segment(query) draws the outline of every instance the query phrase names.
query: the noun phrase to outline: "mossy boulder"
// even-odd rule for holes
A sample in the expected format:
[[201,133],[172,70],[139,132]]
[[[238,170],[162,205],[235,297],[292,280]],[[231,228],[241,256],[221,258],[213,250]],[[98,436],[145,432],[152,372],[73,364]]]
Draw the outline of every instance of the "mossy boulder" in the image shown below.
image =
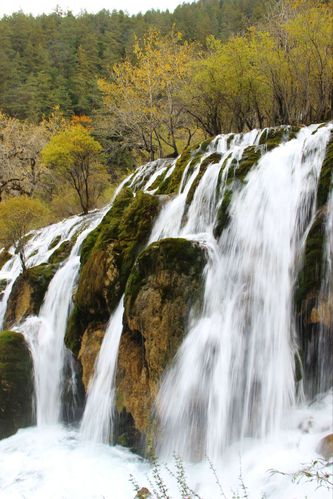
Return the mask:
[[51,264],[42,264],[28,269],[19,276],[15,282],[9,298],[5,318],[5,327],[9,327],[21,321],[29,315],[37,315],[42,304],[49,284],[59,265]]
[[[130,415],[136,428],[145,438],[151,429],[151,417],[152,405],[158,390],[160,380],[165,369],[173,359],[186,332],[190,312],[200,305],[203,289],[202,276],[206,261],[206,252],[198,243],[179,238],[168,238],[152,244],[141,253],[137,259],[128,280],[125,292],[124,330],[120,344],[117,374],[117,410],[119,414],[123,412]],[[129,433],[134,429],[128,428]]]
[[84,331],[89,324],[93,324],[106,322],[119,301],[124,291],[127,279],[137,255],[146,243],[159,210],[159,200],[155,197],[140,191],[134,196],[130,190],[124,189],[116,199],[113,206],[96,229],[89,235],[82,248],[80,277],[74,299],[75,307],[70,318],[65,340],[67,346],[75,353],[79,352],[81,339]]
[[5,438],[15,433],[19,429],[31,425],[33,421],[33,366],[31,356],[23,335],[9,331],[2,331],[0,334],[0,438]]
[[3,249],[0,253],[0,271],[4,265],[12,258],[12,256],[7,250]]

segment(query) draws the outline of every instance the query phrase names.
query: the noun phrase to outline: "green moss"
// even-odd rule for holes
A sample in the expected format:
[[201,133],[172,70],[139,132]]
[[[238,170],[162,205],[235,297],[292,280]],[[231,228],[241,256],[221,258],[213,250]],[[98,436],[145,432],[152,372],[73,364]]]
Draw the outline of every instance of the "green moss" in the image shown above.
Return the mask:
[[168,169],[166,169],[162,174],[158,176],[150,187],[149,190],[154,190],[158,188],[163,182],[165,178],[166,174],[167,176]]
[[16,432],[18,429],[32,424],[32,412],[33,382],[32,378],[33,370],[32,362],[30,353],[24,339],[23,335],[9,331],[4,331],[0,333],[0,438],[4,438]]
[[86,240],[82,249],[81,258],[82,265],[75,300],[76,307],[72,313],[66,335],[66,343],[74,353],[78,351],[83,332],[89,323],[106,321],[117,304],[125,288],[126,282],[138,252],[143,248],[150,234],[153,222],[157,215],[159,207],[159,202],[157,198],[139,191],[135,196],[126,188],[116,199],[112,208],[103,219],[101,223]]
[[[246,177],[253,167],[259,160],[261,156],[260,148],[256,146],[250,146],[245,149],[241,158],[239,161],[233,160],[229,168],[225,183],[226,188],[224,189],[223,198],[218,209],[214,229],[214,237],[219,238],[222,232],[229,224],[230,220],[229,209],[233,193],[236,190],[242,188],[246,181]],[[218,189],[220,190],[223,173],[230,155],[224,162],[220,171],[218,185]]]
[[49,259],[49,263],[52,264],[59,264],[68,258],[73,247],[74,243],[74,242],[70,240],[66,240],[54,251]]
[[245,183],[245,178],[252,168],[259,160],[261,156],[261,150],[255,146],[248,146],[244,151],[240,160],[232,163],[229,172],[228,177],[226,181],[227,185],[229,185],[236,180],[243,184]]
[[12,256],[8,251],[4,250],[2,250],[0,254],[0,270],[12,257]]
[[265,129],[260,138],[259,145],[265,145],[265,149],[268,151],[272,150],[283,142],[285,142],[295,138],[299,130],[299,127],[291,126],[283,126],[279,127],[274,127]]
[[325,213],[321,210],[317,215],[309,232],[306,243],[303,266],[298,276],[295,293],[295,302],[297,311],[300,312],[305,306],[308,314],[316,302],[320,291],[322,272],[323,257],[325,233]]
[[131,190],[127,188],[123,188],[114,202],[112,207],[103,218],[101,222],[87,237],[82,244],[80,256],[81,266],[85,264],[94,248],[103,246],[103,242],[108,238],[111,239],[117,235],[117,227],[124,212],[131,202],[134,196]]
[[29,315],[37,315],[43,302],[45,294],[47,290],[50,281],[54,275],[59,265],[42,264],[41,265],[34,267],[28,269],[17,278],[12,289],[7,306],[5,317],[5,321],[6,327],[11,327],[11,325],[16,323]]
[[213,153],[203,160],[200,166],[200,169],[198,174],[193,182],[186,199],[186,205],[188,208],[193,199],[196,190],[202,178],[208,167],[212,164],[219,163],[222,157],[221,154],[217,153]]
[[212,141],[212,138],[210,137],[199,144],[199,148],[202,153],[208,152],[207,151],[207,150]]
[[331,131],[330,139],[329,140],[326,149],[325,157],[322,166],[318,184],[317,201],[317,205],[319,209],[327,202],[330,191],[332,185],[333,169],[333,131]]
[[50,250],[54,248],[58,245],[61,240],[61,236],[60,235],[53,239],[53,240],[50,244],[48,248],[48,250]]
[[191,149],[187,147],[178,159],[175,167],[171,175],[163,181],[158,190],[156,194],[167,194],[176,193],[179,187],[181,180],[182,176],[187,165],[191,159],[192,155]]
[[153,243],[140,253],[136,261],[126,285],[125,296],[126,303],[132,303],[135,299],[147,276],[162,268],[166,271],[182,274],[189,274],[194,276],[201,275],[206,261],[205,255],[200,245],[186,239],[180,238],[167,238]]
[[233,191],[230,189],[226,189],[221,203],[219,207],[217,212],[215,224],[213,232],[214,233],[214,237],[218,239],[221,235],[223,230],[228,226],[230,221],[229,208],[231,202]]
[[42,303],[49,284],[54,275],[58,269],[58,265],[54,264],[43,264],[27,269],[22,275],[23,279],[26,279],[30,285],[32,289],[32,299],[34,306],[34,311],[35,309],[37,314]]

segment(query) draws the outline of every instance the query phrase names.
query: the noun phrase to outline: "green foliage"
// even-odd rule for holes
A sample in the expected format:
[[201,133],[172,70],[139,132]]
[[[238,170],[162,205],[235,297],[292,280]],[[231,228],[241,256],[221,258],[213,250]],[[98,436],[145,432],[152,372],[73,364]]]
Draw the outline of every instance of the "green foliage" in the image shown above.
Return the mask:
[[245,28],[260,17],[258,9],[263,3],[259,0],[229,0],[222,2],[218,0],[211,0],[207,2],[195,2],[178,6],[174,13],[152,10],[132,17],[121,11],[111,11],[103,10],[96,14],[83,13],[76,17],[70,12],[65,13],[58,10],[48,15],[42,15],[34,18],[21,12],[0,19],[0,108],[10,115],[23,119],[38,120],[52,112],[52,108],[56,105],[68,116],[72,114],[90,114],[101,105],[101,97],[97,84],[97,78],[106,76],[110,67],[124,58],[130,51],[135,36],[140,37],[153,27],[165,34],[174,26],[183,33],[186,40],[198,40],[204,44],[208,35],[225,38]]
[[40,200],[26,197],[18,197],[16,198],[11,198],[4,201],[0,204],[0,242],[4,247],[13,245],[20,256],[22,265],[25,269],[24,240],[24,236],[31,230],[39,227],[46,222],[48,214],[48,210]]
[[105,171],[99,162],[102,147],[91,135],[87,129],[81,125],[74,125],[54,136],[42,151],[42,160],[45,165],[53,170],[57,176],[68,183],[76,192],[80,202],[83,212],[86,213],[95,206],[97,199],[101,192],[107,179]]

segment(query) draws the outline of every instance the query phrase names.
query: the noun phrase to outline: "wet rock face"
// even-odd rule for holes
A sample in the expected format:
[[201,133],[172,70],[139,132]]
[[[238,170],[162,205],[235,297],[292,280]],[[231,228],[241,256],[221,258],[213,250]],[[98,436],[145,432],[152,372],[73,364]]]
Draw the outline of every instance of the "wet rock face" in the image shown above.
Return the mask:
[[117,408],[119,412],[124,410],[132,416],[136,429],[145,435],[151,430],[152,405],[158,390],[159,384],[164,371],[173,358],[185,334],[190,314],[200,303],[202,296],[202,275],[206,260],[205,250],[197,243],[180,238],[174,239],[169,238],[152,244],[140,254],[133,268],[126,287],[125,296],[124,332],[121,339],[118,362],[117,381]]
[[130,190],[124,189],[117,198],[112,208],[103,219],[101,223],[88,237],[82,246],[81,259],[82,265],[77,290],[74,297],[75,307],[69,322],[65,341],[67,346],[78,356],[80,348],[82,335],[89,325],[94,325],[106,322],[117,305],[124,291],[128,277],[137,255],[147,242],[154,221],[158,213],[160,204],[158,198],[139,192],[134,196]]
[[33,413],[32,409],[33,393],[33,368],[31,356],[23,335],[14,332],[4,331],[0,333],[0,438],[5,438],[15,433],[20,428],[28,426],[33,423]]
[[18,277],[14,285],[9,299],[5,317],[5,327],[9,328],[23,319],[30,315],[37,315],[42,304],[49,284],[56,271],[58,266],[54,264],[42,264],[35,267],[29,268]]
[[[333,171],[333,131],[331,137],[327,145],[325,158],[322,166],[318,184],[317,199],[317,211],[306,240],[303,263],[298,276],[295,288],[295,303],[298,333],[305,385],[310,397],[318,391],[320,382],[318,373],[320,362],[329,364],[333,351],[333,295],[321,296],[321,288],[323,280],[326,238],[325,232],[327,220],[328,200],[331,187],[331,182]],[[324,352],[319,353],[320,349],[320,334],[325,344]]]
[[81,363],[82,367],[82,379],[85,390],[87,391],[88,386],[94,372],[94,368],[95,362],[101,346],[105,332],[105,326],[99,326],[101,327],[93,326],[89,326],[83,334],[81,346],[79,353],[78,358]]

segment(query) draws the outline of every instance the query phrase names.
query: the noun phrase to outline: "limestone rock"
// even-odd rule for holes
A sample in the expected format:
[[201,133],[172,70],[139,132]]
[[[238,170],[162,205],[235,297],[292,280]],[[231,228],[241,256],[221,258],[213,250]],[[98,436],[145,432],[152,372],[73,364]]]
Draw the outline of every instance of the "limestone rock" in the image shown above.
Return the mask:
[[100,348],[105,332],[105,327],[97,327],[91,326],[86,329],[83,335],[82,340],[80,351],[78,357],[81,363],[82,367],[82,379],[86,392],[88,387],[89,383],[94,371],[94,367],[97,356],[99,352]]
[[125,296],[125,327],[120,344],[117,375],[117,412],[124,410],[132,416],[136,428],[146,437],[152,427],[152,407],[163,372],[172,360],[185,334],[191,310],[199,306],[202,295],[202,274],[206,260],[205,250],[198,244],[181,238],[173,239],[169,238],[152,244],[140,254],[133,268],[126,287]]

